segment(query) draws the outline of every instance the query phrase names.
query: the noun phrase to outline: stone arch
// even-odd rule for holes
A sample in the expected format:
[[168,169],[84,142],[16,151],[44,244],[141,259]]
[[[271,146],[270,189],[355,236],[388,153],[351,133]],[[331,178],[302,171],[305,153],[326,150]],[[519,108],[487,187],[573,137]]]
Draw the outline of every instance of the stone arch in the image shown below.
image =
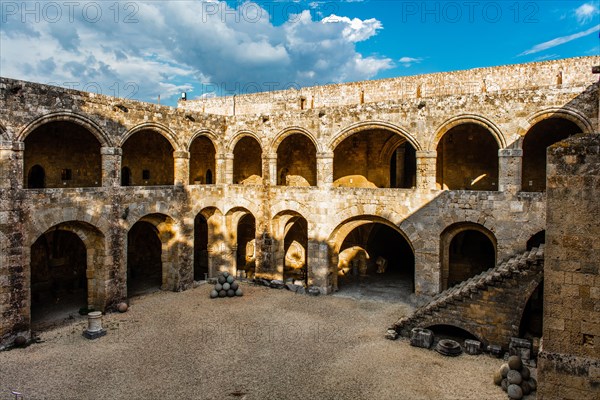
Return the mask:
[[161,135],[168,140],[172,147],[174,151],[180,151],[184,150],[180,143],[178,138],[176,134],[169,128],[162,124],[154,122],[146,122],[144,123],[138,124],[133,127],[126,132],[121,138],[118,145],[119,147],[123,147],[126,141],[134,134],[141,131],[147,130],[159,133]]
[[[227,268],[231,274],[237,274],[242,271],[253,276],[255,272],[257,255],[256,248],[257,227],[256,214],[247,208],[237,206],[229,209],[225,215],[226,235],[224,239],[225,243],[229,250],[230,254],[223,254],[224,258],[230,257],[229,264],[231,268]],[[252,255],[248,253],[251,246]]]
[[274,137],[269,146],[269,149],[272,154],[276,154],[279,146],[286,138],[295,134],[299,134],[307,137],[312,142],[315,147],[317,154],[323,151],[321,144],[312,133],[308,130],[304,128],[297,126],[290,126],[292,127],[287,127],[282,130]]
[[443,122],[436,130],[429,143],[429,150],[435,151],[440,141],[445,134],[453,128],[463,124],[470,123],[482,126],[491,133],[498,145],[499,149],[506,148],[507,144],[505,136],[497,125],[485,117],[474,114],[462,114],[453,117]]
[[522,150],[521,165],[521,190],[525,192],[543,192],[546,188],[546,151],[548,147],[573,135],[580,133],[589,133],[587,123],[584,116],[580,115],[575,111],[559,109],[560,110],[546,110],[535,115],[529,120],[532,124],[522,137],[517,141]]
[[[477,274],[495,266],[497,261],[497,240],[494,233],[479,223],[465,221],[455,223],[445,228],[440,235],[440,286],[441,290],[445,290],[454,284],[456,279],[465,280]],[[457,254],[451,248],[460,247],[461,243],[467,242],[469,245],[479,240],[486,246],[477,246],[484,254],[474,254],[470,253],[466,255],[468,260],[475,257],[477,260],[476,271],[473,271],[473,266],[469,265],[463,268],[466,271],[458,271],[459,265],[459,261],[453,260],[457,264],[452,264],[453,254]],[[473,237],[465,237],[470,234]],[[489,242],[485,243],[486,238]]]
[[311,214],[304,214],[292,209],[283,209],[276,213],[272,219],[271,223],[272,229],[272,244],[278,279],[284,280],[287,278],[303,281],[306,285],[312,284],[311,272],[309,261],[309,244],[311,226],[305,215]]
[[113,147],[114,145],[112,140],[108,134],[94,121],[89,117],[74,112],[64,111],[59,111],[43,115],[28,123],[19,133],[16,138],[16,141],[23,142],[29,134],[38,128],[50,122],[71,122],[81,126],[94,135],[102,147]]
[[326,146],[327,151],[333,152],[338,145],[346,139],[356,133],[368,130],[379,129],[390,131],[405,138],[418,152],[423,149],[421,145],[415,137],[405,129],[401,127],[388,122],[374,120],[372,121],[365,121],[356,123],[345,128],[334,136]]
[[[339,222],[329,236],[327,241],[330,254],[329,269],[332,285],[336,291],[338,288],[338,269],[343,263],[340,258],[341,251],[345,241],[349,238],[349,235],[367,224],[373,224],[373,228],[382,226],[386,229],[390,229],[401,237],[402,241],[402,256],[410,256],[409,264],[411,264],[409,270],[400,270],[409,276],[403,276],[400,282],[408,283],[411,292],[414,292],[415,286],[415,249],[413,243],[405,232],[396,224],[389,219],[375,215],[363,214],[365,215],[357,215]],[[371,231],[367,235],[368,242],[371,242]],[[378,260],[372,260],[371,264],[378,265]],[[367,247],[363,249],[367,254],[369,250],[367,243]],[[411,282],[406,282],[407,278]]]
[[180,147],[177,139],[172,131],[162,125],[154,123],[144,123],[136,126],[128,131],[123,137],[120,145],[122,150],[121,166],[130,168],[130,186],[146,186],[173,185],[175,181],[175,175],[174,156]]
[[189,162],[189,184],[214,184],[217,166],[217,155],[222,152],[220,141],[212,131],[208,130],[200,130],[193,135],[191,141],[187,144],[187,148],[190,155]]
[[439,190],[479,190],[494,191],[498,190],[499,174],[499,161],[498,152],[504,142],[500,133],[494,131],[495,127],[476,119],[460,117],[451,122],[446,124],[438,132],[439,136],[437,141],[436,154],[436,185]]
[[290,128],[282,134],[276,139],[272,148],[276,157],[277,185],[286,186],[316,186],[317,182],[317,156],[319,149],[317,142],[308,134],[303,131],[295,130]]
[[[525,124],[520,126],[517,134],[522,138],[539,122],[551,118],[562,118],[570,121],[579,126],[583,133],[588,134],[594,132],[593,126],[589,119],[582,113],[578,110],[567,107],[550,107],[536,112],[527,117]],[[522,142],[518,145],[521,146]]]
[[62,208],[46,208],[36,211],[35,216],[32,220],[28,230],[29,234],[26,241],[27,246],[31,246],[34,240],[53,227],[62,224],[68,223],[72,221],[78,221],[92,226],[96,229],[104,236],[109,232],[111,225],[110,221],[111,217],[105,213],[99,214],[95,213],[92,207],[84,209],[81,207],[64,207]]
[[[180,242],[185,241],[180,238],[178,222],[168,215],[163,213],[150,213],[136,219],[134,223],[129,226],[127,237],[127,278],[128,296],[134,293],[142,293],[149,288],[160,286],[160,289],[177,291],[183,289],[186,280],[182,268],[179,264]],[[136,282],[133,281],[135,275],[146,272],[141,269],[152,266],[154,270]],[[143,252],[137,248],[137,238],[132,236],[134,233],[144,237],[144,247]]]
[[212,143],[215,148],[217,154],[224,152],[225,149],[223,147],[220,139],[218,135],[213,131],[209,129],[200,129],[193,134],[190,139],[186,144],[186,151],[190,151],[191,145],[193,144],[194,140],[200,137],[207,137]]
[[233,153],[236,145],[239,141],[245,137],[250,137],[256,140],[260,147],[262,152],[265,152],[261,138],[256,133],[249,130],[241,130],[236,132],[229,141],[226,145],[224,150],[228,153]]
[[[263,163],[264,149],[259,137],[250,131],[241,131],[234,136],[227,147],[229,155],[233,155],[232,165],[233,179],[233,184],[261,184],[263,177]],[[256,179],[257,175],[261,179]]]
[[[108,260],[104,233],[97,227],[87,222],[79,220],[67,220],[54,225],[50,226],[36,236],[32,235],[33,239],[25,249],[24,253],[29,261],[27,265],[32,268],[39,255],[37,249],[39,246],[37,242],[47,235],[56,235],[56,233],[61,231],[73,233],[83,244],[85,251],[86,266],[85,274],[78,278],[85,280],[87,291],[87,307],[103,311],[106,307],[108,302],[107,293],[109,289],[107,286],[107,280],[109,265],[106,265],[106,260]],[[35,276],[39,273],[30,270],[29,274],[26,274],[27,278],[26,285],[33,293],[33,285],[40,287],[41,281]],[[70,260],[72,256],[70,254],[60,259]],[[64,251],[70,251],[74,249],[65,247]],[[49,274],[50,279],[58,279],[51,274]],[[30,296],[32,304],[34,299]],[[50,258],[50,253],[45,255]],[[36,251],[33,251],[35,246]]]
[[393,187],[410,188],[416,185],[416,153],[422,147],[413,136],[404,129],[390,123],[377,121],[365,121],[353,125],[343,130],[330,141],[330,147],[333,152],[333,187],[387,188]]
[[447,326],[461,330],[467,333],[473,337],[478,341],[482,343],[487,343],[484,338],[481,332],[473,330],[471,325],[462,321],[458,318],[437,317],[427,321],[427,324],[423,324],[422,328],[430,329],[436,327],[436,326],[441,327]]

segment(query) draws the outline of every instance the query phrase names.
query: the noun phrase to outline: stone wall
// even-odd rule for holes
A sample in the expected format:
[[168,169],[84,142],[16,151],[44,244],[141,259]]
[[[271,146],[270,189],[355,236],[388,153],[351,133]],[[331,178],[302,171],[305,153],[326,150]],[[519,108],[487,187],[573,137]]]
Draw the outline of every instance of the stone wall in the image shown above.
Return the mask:
[[278,111],[296,111],[340,105],[352,105],[387,101],[391,99],[410,100],[460,95],[488,93],[492,94],[504,91],[539,88],[557,88],[563,86],[573,86],[589,82],[589,72],[592,64],[598,65],[598,58],[590,63],[590,57],[581,57],[565,60],[558,60],[457,71],[370,81],[337,84],[240,95],[225,97],[205,98],[197,100],[180,101],[179,107],[191,110],[223,115],[268,114]]
[[552,146],[548,149],[547,206],[547,243],[544,273],[544,321],[543,346],[539,358],[539,381],[538,400],[558,399],[589,400],[600,398],[600,265],[598,261],[600,257],[600,225],[598,217],[600,210],[600,135],[577,136]]

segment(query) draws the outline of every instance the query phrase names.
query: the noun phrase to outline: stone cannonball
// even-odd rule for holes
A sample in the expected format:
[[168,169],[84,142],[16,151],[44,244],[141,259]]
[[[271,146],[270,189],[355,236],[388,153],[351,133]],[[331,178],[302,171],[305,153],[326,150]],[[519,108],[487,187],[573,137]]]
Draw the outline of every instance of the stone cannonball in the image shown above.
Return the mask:
[[220,296],[221,298],[226,297],[227,293],[225,290],[220,290],[218,294],[219,298]]
[[528,380],[531,376],[531,373],[528,367],[524,366],[523,366],[520,372],[521,372],[521,375],[524,381]]
[[506,378],[507,374],[510,369],[507,363],[503,363],[500,368],[501,374],[503,378]]
[[243,296],[243,293],[241,288],[239,288],[235,291],[235,295],[238,296]]
[[502,379],[501,383],[501,387],[504,392],[506,392],[508,387],[508,382],[506,378],[505,378],[503,379]]
[[233,281],[235,282],[231,283],[230,287],[232,288],[230,289],[237,290],[239,287],[239,285],[237,281]]
[[229,275],[227,278],[227,283],[231,284],[231,283],[235,282],[233,281],[235,280],[233,276]]
[[529,381],[524,381],[520,384],[523,394],[523,395],[527,395],[531,393],[531,388],[528,382]]
[[223,285],[221,283],[217,283],[215,286],[215,289],[217,292],[223,289]]
[[234,297],[235,295],[235,291],[231,289],[227,290],[227,294],[226,292],[227,297]]
[[210,298],[217,298],[219,294],[220,293],[216,290],[215,289],[211,290],[210,294]]
[[222,287],[224,291],[225,290],[230,290],[230,284],[226,282],[227,283],[224,283]]
[[510,369],[519,371],[522,367],[522,361],[520,357],[515,355],[508,357],[508,364],[510,368]]
[[522,390],[520,386],[515,384],[510,384],[507,389],[507,393],[510,399],[513,400],[518,400],[522,399],[523,395],[523,394]]
[[493,380],[493,381],[495,385],[500,386],[501,383],[503,378],[500,370],[498,370],[494,373]]
[[218,283],[222,284],[226,283],[226,277],[225,277],[221,275],[221,276],[218,277]]
[[122,302],[117,305],[117,310],[121,313],[123,313],[127,311],[128,310],[128,306],[127,303],[123,302]]
[[510,370],[507,375],[507,379],[509,384],[514,384],[518,385],[522,382],[522,378],[520,373],[519,372],[514,370]]
[[226,271],[225,270],[222,274],[222,275],[224,278],[228,278],[230,274]]

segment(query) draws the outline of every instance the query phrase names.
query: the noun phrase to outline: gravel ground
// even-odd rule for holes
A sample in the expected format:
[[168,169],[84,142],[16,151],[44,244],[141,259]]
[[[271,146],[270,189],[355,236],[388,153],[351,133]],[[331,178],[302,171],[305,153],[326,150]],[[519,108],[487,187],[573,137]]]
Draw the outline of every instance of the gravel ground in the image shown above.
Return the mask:
[[182,293],[158,292],[132,299],[128,313],[105,315],[103,324],[109,333],[93,342],[80,336],[87,323],[81,317],[39,334],[42,343],[0,353],[0,400],[11,399],[10,388],[23,392],[25,399],[289,399],[464,399],[483,400],[506,399],[507,395],[491,382],[493,373],[503,362],[485,355],[447,358],[432,351],[411,347],[406,340],[389,341],[384,338],[386,327],[412,310],[409,305],[327,296],[311,297],[286,291],[243,285],[245,296],[235,298],[209,300],[210,285],[204,285]]

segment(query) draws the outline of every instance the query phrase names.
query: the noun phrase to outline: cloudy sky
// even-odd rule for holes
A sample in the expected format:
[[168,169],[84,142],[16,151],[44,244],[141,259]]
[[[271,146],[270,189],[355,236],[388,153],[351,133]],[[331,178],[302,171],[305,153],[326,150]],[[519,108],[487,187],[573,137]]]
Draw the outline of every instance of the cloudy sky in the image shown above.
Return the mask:
[[203,0],[141,1],[46,1],[30,2],[1,0],[0,5],[0,75],[146,101],[156,102],[159,94],[162,103],[174,105],[183,90],[189,98],[250,92],[434,72],[599,54],[600,0],[576,1],[420,1],[368,0],[316,1],[231,1]]

